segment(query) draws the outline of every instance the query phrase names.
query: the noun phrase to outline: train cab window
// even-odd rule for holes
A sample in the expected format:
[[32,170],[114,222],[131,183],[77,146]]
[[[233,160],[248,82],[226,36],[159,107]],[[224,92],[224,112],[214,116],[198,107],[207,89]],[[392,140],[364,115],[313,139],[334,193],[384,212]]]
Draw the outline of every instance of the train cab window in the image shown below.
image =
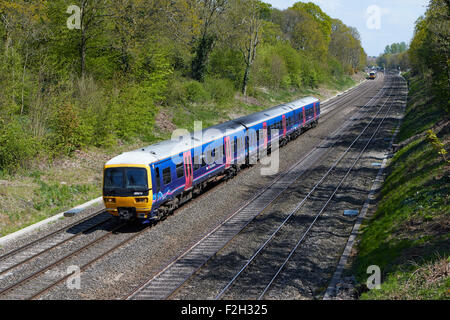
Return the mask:
[[184,176],[184,167],[183,163],[181,163],[176,165],[176,172],[177,178],[180,178]]
[[170,167],[168,167],[163,170],[163,181],[164,185],[166,185],[170,184],[172,180],[171,176],[171,172]]

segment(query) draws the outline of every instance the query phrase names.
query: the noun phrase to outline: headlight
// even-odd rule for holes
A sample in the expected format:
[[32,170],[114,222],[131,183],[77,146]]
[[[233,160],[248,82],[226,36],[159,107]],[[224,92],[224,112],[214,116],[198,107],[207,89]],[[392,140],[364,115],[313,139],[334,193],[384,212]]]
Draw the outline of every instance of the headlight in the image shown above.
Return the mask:
[[136,203],[148,203],[148,198],[135,198]]
[[116,203],[116,199],[114,198],[106,198],[105,201],[107,203]]

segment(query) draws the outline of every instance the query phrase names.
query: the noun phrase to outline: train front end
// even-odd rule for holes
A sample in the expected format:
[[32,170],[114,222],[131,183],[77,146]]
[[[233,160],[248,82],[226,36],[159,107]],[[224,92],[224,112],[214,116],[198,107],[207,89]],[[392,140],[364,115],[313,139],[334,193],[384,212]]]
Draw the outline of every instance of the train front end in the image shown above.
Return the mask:
[[152,190],[151,170],[149,165],[143,163],[137,164],[131,164],[121,163],[127,161],[120,161],[120,156],[113,159],[104,166],[103,191],[103,198],[106,209],[109,213],[118,219],[122,220],[147,219],[151,217],[153,195]]

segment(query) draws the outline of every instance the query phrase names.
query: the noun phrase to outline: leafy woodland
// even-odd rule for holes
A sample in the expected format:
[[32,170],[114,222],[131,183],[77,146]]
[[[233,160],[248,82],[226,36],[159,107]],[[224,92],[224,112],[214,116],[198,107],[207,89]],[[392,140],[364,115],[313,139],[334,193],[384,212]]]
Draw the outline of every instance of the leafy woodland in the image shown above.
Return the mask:
[[14,172],[21,168],[26,168],[36,159],[48,161],[88,146],[108,147],[136,139],[147,142],[155,141],[155,118],[162,109],[176,107],[187,108],[196,103],[209,103],[218,108],[224,101],[232,101],[238,92],[243,96],[256,96],[260,90],[297,90],[308,87],[315,87],[329,79],[341,79],[356,72],[366,64],[366,54],[362,48],[358,31],[327,15],[316,4],[299,2],[283,12],[257,0],[53,0],[49,1],[11,0],[0,0],[0,172]]
[[378,65],[390,68],[399,68],[403,70],[411,69],[412,75],[425,79],[428,86],[428,93],[436,99],[438,104],[448,113],[450,104],[449,98],[450,86],[450,0],[430,0],[425,15],[419,18],[416,22],[414,36],[409,46],[404,43],[395,44],[386,47],[385,53],[377,59]]

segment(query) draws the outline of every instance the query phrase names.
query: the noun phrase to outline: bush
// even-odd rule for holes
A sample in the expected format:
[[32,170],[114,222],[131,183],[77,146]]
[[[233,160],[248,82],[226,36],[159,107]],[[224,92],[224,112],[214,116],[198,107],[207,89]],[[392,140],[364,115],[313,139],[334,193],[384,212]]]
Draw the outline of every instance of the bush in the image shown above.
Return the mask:
[[50,145],[54,147],[58,151],[64,154],[70,154],[84,145],[87,138],[87,130],[82,126],[75,107],[70,103],[66,103],[57,109],[52,122],[52,127],[53,131],[50,137]]
[[210,98],[209,94],[201,83],[197,81],[193,80],[192,81],[188,81],[185,85],[186,93],[187,100],[191,102],[204,102],[210,99]]
[[209,94],[210,98],[219,103],[223,103],[232,100],[234,96],[235,92],[235,88],[231,80],[223,79],[207,78],[204,84],[204,86]]
[[273,89],[277,89],[283,86],[291,86],[292,82],[290,77],[288,79],[285,77],[289,75],[288,68],[285,57],[280,52],[278,47],[274,46],[269,46],[261,49],[260,53],[257,57],[253,67],[251,78],[251,83]]
[[231,81],[236,89],[241,86],[244,73],[245,65],[242,57],[242,53],[237,50],[227,49],[222,48],[218,48],[213,51],[209,60],[209,68],[208,73],[211,77],[218,78],[225,78]]
[[39,149],[40,149],[38,141],[34,138],[21,121],[17,118],[13,118],[8,121],[0,118],[0,171],[14,172],[21,168],[26,166],[31,159],[37,154]]
[[187,92],[185,82],[181,80],[178,80],[183,77],[178,73],[177,74],[173,76],[173,77],[169,83],[168,88],[167,98],[165,102],[166,105],[171,106],[175,106],[181,104],[186,104],[187,100]]
[[151,89],[136,84],[132,84],[125,88],[116,96],[111,99],[111,105],[109,109],[110,119],[113,131],[119,138],[130,141],[133,138],[142,138],[147,141],[150,136],[151,138],[156,115],[159,109],[155,106]]

